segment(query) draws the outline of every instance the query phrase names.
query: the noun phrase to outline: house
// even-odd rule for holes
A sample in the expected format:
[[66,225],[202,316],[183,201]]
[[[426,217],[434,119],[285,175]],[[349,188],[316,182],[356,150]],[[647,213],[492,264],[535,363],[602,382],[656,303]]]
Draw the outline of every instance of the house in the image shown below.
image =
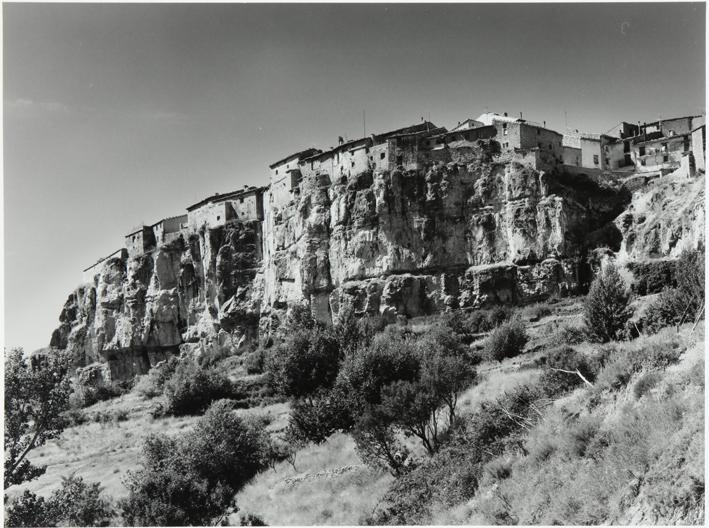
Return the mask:
[[152,226],[147,226],[143,225],[127,234],[125,237],[125,244],[128,254],[131,258],[142,255],[156,248],[156,242]]
[[502,115],[488,112],[480,115],[476,120],[487,126],[493,126],[496,131],[496,139],[503,153],[513,153],[520,150],[528,151],[537,150],[539,160],[545,167],[553,167],[563,162],[563,135],[546,127],[546,123],[542,124],[508,116],[506,113]]
[[100,272],[103,264],[107,261],[113,258],[117,258],[125,261],[129,255],[127,249],[122,248],[117,250],[105,257],[99,259],[93,264],[82,271],[82,278],[83,282],[93,282],[96,274]]
[[451,132],[455,132],[459,131],[468,130],[485,126],[483,122],[472,119],[466,119],[465,121],[459,122],[457,126],[452,129],[451,128]]
[[224,225],[229,222],[236,221],[242,221],[263,220],[263,195],[265,188],[261,187],[245,186],[243,189],[221,194],[215,194],[187,207],[187,226],[189,230],[196,231],[203,227],[210,229]]
[[[595,134],[580,132],[576,130],[563,136],[563,146],[580,149],[581,154],[580,167],[591,169],[604,170],[614,169],[623,166],[625,162],[624,149],[624,144],[618,138],[604,134]],[[570,163],[566,165],[575,165]]]
[[300,161],[318,154],[323,151],[315,148],[309,148],[285,157],[276,162],[269,165],[270,173],[270,196],[271,204],[280,207],[291,201],[293,193],[297,187],[302,177],[299,166]]
[[163,219],[151,226],[153,230],[154,237],[157,244],[168,243],[179,237],[180,231],[188,227],[188,215],[184,214]]

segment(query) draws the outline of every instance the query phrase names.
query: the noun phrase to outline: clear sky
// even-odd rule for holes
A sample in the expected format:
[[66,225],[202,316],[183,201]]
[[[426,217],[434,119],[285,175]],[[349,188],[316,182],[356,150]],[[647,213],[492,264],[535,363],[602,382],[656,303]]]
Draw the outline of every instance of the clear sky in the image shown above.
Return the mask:
[[81,282],[81,270],[122,245],[124,235],[135,225],[182,213],[185,207],[210,194],[267,182],[267,164],[307,146],[332,147],[340,135],[351,139],[362,135],[364,109],[368,134],[419,122],[422,116],[446,127],[488,110],[518,114],[562,131],[566,125],[600,134],[620,122],[703,113],[705,97],[705,8],[703,4],[491,5],[309,5],[58,5],[3,4],[4,85],[5,344],[31,350],[47,345],[66,297]]

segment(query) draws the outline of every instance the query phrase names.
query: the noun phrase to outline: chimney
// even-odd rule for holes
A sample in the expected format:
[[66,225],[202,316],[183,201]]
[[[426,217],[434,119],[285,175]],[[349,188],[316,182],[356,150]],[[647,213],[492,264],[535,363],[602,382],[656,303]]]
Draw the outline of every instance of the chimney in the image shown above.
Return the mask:
[[504,116],[507,117],[508,116],[507,112],[504,112]]
[[546,128],[546,121],[543,121],[543,127]]
[[520,119],[524,118],[523,117],[523,115],[521,111],[520,113]]

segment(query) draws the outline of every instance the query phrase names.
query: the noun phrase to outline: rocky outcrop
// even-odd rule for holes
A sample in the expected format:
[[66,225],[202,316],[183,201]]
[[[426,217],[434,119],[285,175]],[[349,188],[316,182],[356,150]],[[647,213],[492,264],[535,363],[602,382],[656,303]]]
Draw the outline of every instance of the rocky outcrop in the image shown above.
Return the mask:
[[380,314],[391,321],[463,307],[481,307],[501,303],[525,303],[557,293],[562,295],[583,289],[588,280],[586,256],[596,246],[610,246],[616,251],[622,242],[619,227],[611,221],[626,207],[630,194],[581,177],[544,169],[523,157],[494,155],[494,145],[480,140],[475,147],[444,149],[414,170],[371,170],[334,180],[328,175],[305,176],[287,203],[277,203],[266,191],[263,221],[233,222],[215,229],[186,230],[175,240],[136,258],[116,258],[106,261],[93,281],[72,292],[60,316],[60,325],[52,337],[52,346],[72,351],[77,367],[105,361],[114,379],[125,379],[144,372],[168,355],[184,350],[197,354],[224,348],[235,349],[270,333],[291,305],[306,303],[320,320],[335,321],[345,306],[361,314]]
[[615,219],[615,224],[623,236],[619,252],[619,258],[627,260],[643,260],[667,257],[677,257],[685,249],[696,249],[704,244],[705,221],[704,200],[704,178],[690,178],[682,174],[673,174],[651,181],[645,186],[633,192],[632,200],[627,209]]

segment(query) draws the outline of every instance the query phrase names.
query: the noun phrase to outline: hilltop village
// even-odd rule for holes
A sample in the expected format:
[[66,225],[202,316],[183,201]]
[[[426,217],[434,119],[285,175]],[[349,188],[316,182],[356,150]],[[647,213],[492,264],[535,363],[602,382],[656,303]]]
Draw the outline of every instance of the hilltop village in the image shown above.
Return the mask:
[[101,259],[84,270],[84,280],[90,281],[100,264],[113,257],[127,258],[144,254],[179,237],[181,233],[197,232],[201,228],[211,229],[237,221],[263,221],[265,204],[272,211],[281,209],[299,196],[301,180],[314,176],[322,188],[335,183],[346,183],[347,179],[368,170],[420,170],[444,162],[449,158],[440,155],[450,149],[461,149],[481,141],[495,142],[499,156],[520,161],[538,171],[622,176],[638,173],[650,178],[677,171],[692,176],[705,170],[705,116],[688,116],[635,124],[624,122],[613,128],[613,134],[595,134],[572,131],[562,134],[541,124],[505,114],[485,113],[474,119],[465,119],[450,130],[427,121],[414,125],[345,142],[340,136],[338,146],[325,151],[313,147],[289,155],[269,165],[270,183],[261,187],[245,186],[241,189],[211,196],[187,207],[185,214],[159,220],[156,224],[142,226],[125,235],[125,247]]

